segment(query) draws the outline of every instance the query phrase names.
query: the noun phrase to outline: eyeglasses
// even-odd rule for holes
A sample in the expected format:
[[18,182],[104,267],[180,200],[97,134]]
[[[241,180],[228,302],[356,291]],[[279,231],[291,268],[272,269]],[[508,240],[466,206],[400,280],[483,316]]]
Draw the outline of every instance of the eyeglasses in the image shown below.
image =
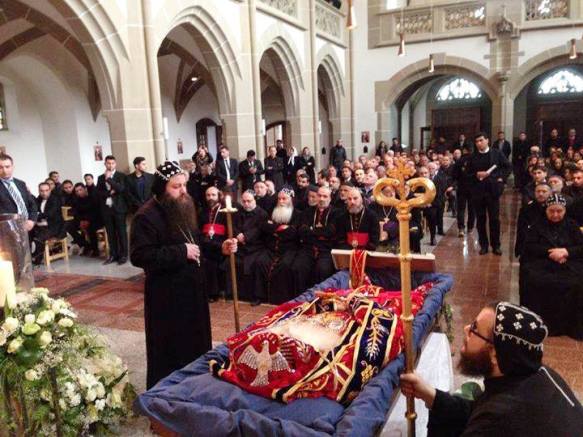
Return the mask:
[[480,334],[477,330],[477,322],[475,319],[470,326],[469,331],[470,332],[486,342],[490,344],[494,344],[492,340]]

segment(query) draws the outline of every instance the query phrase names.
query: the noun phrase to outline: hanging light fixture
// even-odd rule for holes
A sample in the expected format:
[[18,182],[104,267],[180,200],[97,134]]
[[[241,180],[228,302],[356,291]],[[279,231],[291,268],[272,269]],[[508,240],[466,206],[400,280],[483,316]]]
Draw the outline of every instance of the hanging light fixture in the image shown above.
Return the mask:
[[571,40],[571,45],[569,53],[569,59],[574,60],[572,59],[576,59],[578,55],[577,54],[576,39],[574,38],[572,39]]
[[405,54],[405,42],[404,33],[402,32],[400,32],[400,41],[399,45],[398,54],[399,57],[403,57]]
[[348,30],[352,30],[356,28],[357,25],[356,20],[355,12],[355,8],[353,4],[353,0],[348,0],[348,10],[347,21],[346,26]]
[[433,73],[435,71],[434,58],[433,54],[430,54],[429,57],[429,66],[428,71],[429,73]]

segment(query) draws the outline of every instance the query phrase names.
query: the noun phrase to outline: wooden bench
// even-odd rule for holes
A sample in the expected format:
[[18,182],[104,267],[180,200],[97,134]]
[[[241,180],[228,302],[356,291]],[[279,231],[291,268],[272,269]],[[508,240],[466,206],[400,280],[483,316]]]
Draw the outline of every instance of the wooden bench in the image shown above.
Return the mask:
[[[68,260],[69,258],[68,247],[66,238],[61,239],[57,238],[51,238],[45,242],[45,251],[44,256],[45,264],[49,269],[51,262],[59,259],[63,259]],[[60,248],[60,250],[53,254],[50,252]]]

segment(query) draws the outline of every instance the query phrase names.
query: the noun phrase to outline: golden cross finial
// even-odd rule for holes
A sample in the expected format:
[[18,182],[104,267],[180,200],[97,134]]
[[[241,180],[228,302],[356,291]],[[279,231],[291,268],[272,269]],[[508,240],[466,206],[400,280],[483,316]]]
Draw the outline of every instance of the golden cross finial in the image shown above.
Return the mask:
[[408,179],[415,174],[415,169],[407,165],[407,159],[400,157],[394,159],[394,167],[386,172],[388,177],[395,179],[399,181],[398,191],[399,195],[402,199],[406,198],[407,194],[405,188],[405,184]]
[[[415,168],[408,164],[407,158],[399,157],[394,160],[395,167],[387,171],[387,177],[380,179],[376,184],[373,190],[373,195],[376,202],[384,206],[394,206],[402,213],[408,212],[414,207],[420,207],[428,204],[432,202],[435,196],[436,192],[435,186],[431,180],[427,178],[418,178],[410,179],[416,172]],[[388,197],[381,191],[386,187],[391,187],[399,196]],[[417,188],[423,188],[423,191],[408,199],[407,185],[411,191]]]

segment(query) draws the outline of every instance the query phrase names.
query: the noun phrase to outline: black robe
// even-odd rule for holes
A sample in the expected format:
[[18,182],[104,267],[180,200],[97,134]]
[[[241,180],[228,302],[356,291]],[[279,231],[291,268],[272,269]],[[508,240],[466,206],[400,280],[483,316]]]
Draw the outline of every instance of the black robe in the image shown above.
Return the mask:
[[[520,303],[540,315],[549,328],[549,335],[568,335],[576,339],[583,339],[583,283],[580,278],[583,270],[583,235],[577,225],[569,217],[556,224],[551,223],[545,218],[532,226],[527,236],[520,261]],[[548,250],[554,248],[567,248],[569,255],[566,263],[560,264],[548,258]]]
[[535,201],[533,201],[520,208],[517,223],[517,227],[514,253],[517,258],[522,254],[525,242],[531,227],[540,220],[545,219],[545,210],[544,206]]
[[206,285],[209,298],[214,299],[218,298],[220,290],[224,290],[226,285],[225,280],[225,273],[224,258],[221,252],[221,246],[227,237],[227,230],[226,217],[225,213],[220,212],[221,205],[216,205],[212,210],[205,206],[201,211],[199,217],[199,224],[201,232],[201,242],[205,245],[213,248],[207,257],[207,266],[204,272],[206,276]]
[[337,221],[338,237],[337,248],[350,250],[354,248],[354,241],[358,243],[357,248],[372,251],[376,250],[379,240],[379,231],[378,218],[375,212],[365,206],[364,213],[351,214],[346,210],[339,216]]
[[[156,199],[149,199],[133,218],[131,230],[131,263],[137,267],[143,268],[146,276],[145,283],[144,307],[147,359],[147,389],[151,388],[161,379],[188,364],[212,348],[210,317],[203,271],[206,263],[205,256],[211,248],[202,246],[201,266],[187,259],[186,239],[180,235],[170,235],[167,215]],[[200,245],[200,234],[194,230],[192,234],[196,243]]]
[[330,207],[320,212],[317,207],[310,207],[303,211],[300,217],[299,233],[301,244],[301,251],[298,257],[306,270],[306,274],[310,276],[308,287],[323,281],[333,274],[335,270],[331,254],[332,248],[336,245],[337,235],[337,230],[336,221],[340,212]]
[[438,390],[429,416],[428,437],[452,437],[456,436],[473,437],[514,437],[535,436],[545,437],[555,436],[574,437],[582,435],[583,425],[583,408],[564,380],[553,370],[545,366],[536,372],[526,376],[507,376],[485,379],[485,391],[474,402]]
[[296,297],[305,291],[307,280],[306,275],[301,273],[301,269],[297,268],[297,260],[299,239],[297,230],[299,218],[298,212],[294,211],[289,225],[284,226],[273,223],[270,218],[261,224],[261,231],[266,250],[262,251],[256,265],[255,293],[258,298],[274,304],[280,304]]
[[273,181],[276,191],[279,191],[282,187],[284,183],[284,163],[282,159],[277,157],[273,158],[268,156],[264,159],[265,179]]
[[[234,235],[243,234],[245,238],[245,242],[238,245],[238,250],[236,255],[238,284],[239,297],[243,300],[253,300],[258,297],[255,295],[254,285],[255,269],[256,263],[264,249],[263,241],[261,239],[261,232],[260,225],[267,220],[267,214],[262,208],[258,207],[251,211],[245,211],[241,206],[234,216]],[[230,275],[227,275],[227,279],[230,289]]]
[[[369,206],[377,215],[379,223],[379,244],[377,248],[378,251],[388,251],[398,253],[399,241],[399,223],[397,217],[397,212],[396,208],[383,206],[375,202]],[[421,209],[414,207],[411,211],[411,218],[409,223],[410,235],[410,246],[411,252],[420,253],[421,249],[421,240],[423,236],[422,223],[422,218]]]
[[268,215],[272,215],[271,214],[277,202],[277,197],[274,195],[268,195],[268,194],[260,198],[258,196],[256,199],[257,206],[261,207]]

